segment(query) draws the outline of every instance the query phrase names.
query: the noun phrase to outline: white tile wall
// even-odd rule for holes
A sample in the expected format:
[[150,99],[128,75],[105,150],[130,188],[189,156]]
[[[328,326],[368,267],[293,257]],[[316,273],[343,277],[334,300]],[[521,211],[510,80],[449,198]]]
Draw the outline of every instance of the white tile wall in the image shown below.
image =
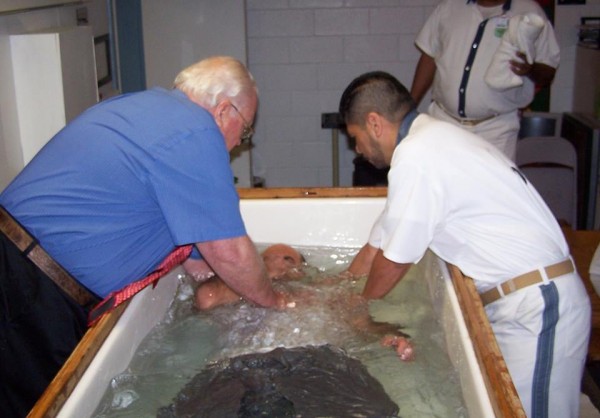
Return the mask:
[[[249,68],[258,82],[261,103],[257,120],[253,153],[254,175],[263,177],[268,187],[305,186],[332,186],[332,168],[331,131],[320,128],[321,113],[336,112],[342,91],[353,78],[366,71],[381,69],[392,73],[409,88],[419,55],[414,45],[414,39],[425,20],[439,0],[246,0]],[[553,86],[550,110],[556,112],[569,111],[571,107],[578,22],[581,16],[600,16],[600,0],[588,0],[584,6],[556,6],[556,31],[562,50],[562,61]],[[344,135],[339,136],[339,173],[341,186],[351,186],[354,152]]]

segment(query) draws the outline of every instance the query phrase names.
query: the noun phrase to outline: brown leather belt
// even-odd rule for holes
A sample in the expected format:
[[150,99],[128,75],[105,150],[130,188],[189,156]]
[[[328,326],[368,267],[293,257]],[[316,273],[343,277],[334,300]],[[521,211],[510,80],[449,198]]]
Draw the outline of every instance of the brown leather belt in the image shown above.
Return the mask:
[[[482,293],[480,295],[484,306],[525,287],[533,285],[538,283],[543,282],[543,278],[540,270],[534,270],[506,281],[497,286]],[[549,266],[544,268],[548,280],[554,279],[574,271],[574,266],[570,258],[566,260]],[[502,289],[502,293],[500,292],[499,287]]]
[[481,123],[492,119],[499,114],[493,114],[484,118],[479,119],[475,119],[461,118],[456,116],[445,108],[445,107],[436,101],[436,103],[441,110],[447,115],[458,123],[463,126],[475,126]]
[[0,205],[0,231],[26,256],[65,292],[73,299],[82,306],[86,307],[99,299],[81,285],[61,266],[49,256],[32,236]]

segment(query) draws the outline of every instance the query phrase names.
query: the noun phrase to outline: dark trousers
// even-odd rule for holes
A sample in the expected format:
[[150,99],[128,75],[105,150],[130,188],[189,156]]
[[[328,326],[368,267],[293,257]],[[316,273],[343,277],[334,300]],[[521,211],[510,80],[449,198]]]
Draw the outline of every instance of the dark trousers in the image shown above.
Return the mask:
[[69,297],[33,263],[18,250],[4,235],[0,232],[0,418],[25,417],[62,366],[84,334],[87,326],[87,311]]

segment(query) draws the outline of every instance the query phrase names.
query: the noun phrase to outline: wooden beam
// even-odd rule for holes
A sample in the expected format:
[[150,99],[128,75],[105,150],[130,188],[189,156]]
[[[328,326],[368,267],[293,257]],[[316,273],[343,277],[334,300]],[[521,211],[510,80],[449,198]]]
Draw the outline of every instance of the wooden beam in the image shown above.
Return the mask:
[[456,266],[448,265],[452,280],[473,346],[496,417],[500,418],[517,417],[527,418],[507,367],[496,340],[478,293],[472,279],[465,276]]
[[355,197],[387,197],[387,187],[370,187],[326,188],[315,187],[311,188],[303,187],[297,188],[239,188],[238,193],[241,199],[267,199],[290,198],[332,198]]

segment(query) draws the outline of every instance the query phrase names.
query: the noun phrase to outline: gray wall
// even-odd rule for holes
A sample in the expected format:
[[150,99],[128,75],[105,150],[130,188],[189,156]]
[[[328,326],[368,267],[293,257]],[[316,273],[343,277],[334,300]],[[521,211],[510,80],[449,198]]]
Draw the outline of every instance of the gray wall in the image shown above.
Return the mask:
[[[330,186],[332,179],[331,131],[320,129],[320,115],[324,112],[335,112],[343,88],[356,76],[365,71],[376,69],[386,70],[397,76],[405,85],[410,86],[415,66],[419,55],[414,45],[415,36],[428,15],[439,0],[247,0],[248,54],[250,69],[258,80],[261,102],[253,152],[254,174],[265,177],[267,186]],[[577,28],[580,16],[600,16],[600,0],[587,0],[586,5],[555,6],[555,26],[562,53],[561,65],[552,88],[550,112],[571,111],[572,102]],[[340,136],[340,185],[351,186],[352,160],[355,154],[345,143],[345,138]],[[429,100],[425,97],[422,107]]]
[[[320,128],[320,113],[336,111],[339,97],[344,87],[355,76],[370,69],[382,69],[392,72],[405,84],[410,85],[418,54],[413,44],[416,33],[438,0],[247,0],[245,4],[246,20],[246,43],[239,42],[239,48],[246,48],[249,67],[257,80],[260,92],[260,106],[252,155],[254,174],[265,178],[267,186],[330,186],[332,179],[331,131]],[[577,31],[580,16],[600,16],[600,0],[587,0],[585,5],[556,6],[555,27],[561,48],[561,64],[552,88],[551,112],[571,111],[572,107]],[[197,2],[193,0],[143,1],[158,11],[144,30],[151,39],[177,34],[189,25],[215,24],[219,19],[202,20],[201,16],[184,12]],[[75,24],[75,9],[81,6],[69,6],[0,17],[0,57],[5,56],[7,49],[7,35],[55,26]],[[176,49],[154,48],[153,52],[165,68],[148,69],[149,77],[159,83],[173,76],[172,66],[181,67],[194,58],[197,44],[212,45],[215,36],[198,35],[186,38]],[[4,137],[11,134],[2,121],[14,116],[7,105],[14,94],[4,80],[11,76],[9,64],[0,58],[0,190],[16,174],[6,168],[11,166],[6,157]],[[96,36],[107,32],[106,0],[90,0],[85,3]],[[350,185],[354,153],[340,136],[340,185]],[[160,11],[168,17],[177,11],[174,19],[181,23],[168,29],[160,27]],[[237,11],[244,0],[229,0]],[[191,28],[189,33],[193,35],[198,30]]]
[[[147,87],[158,86],[170,88],[177,73],[182,69],[205,57],[216,55],[226,55],[233,56],[246,64],[246,26],[244,2],[239,0],[182,0],[165,2],[164,0],[143,0],[142,5],[142,14]],[[232,168],[239,187],[251,187],[251,154],[248,147],[240,146],[232,151]]]

